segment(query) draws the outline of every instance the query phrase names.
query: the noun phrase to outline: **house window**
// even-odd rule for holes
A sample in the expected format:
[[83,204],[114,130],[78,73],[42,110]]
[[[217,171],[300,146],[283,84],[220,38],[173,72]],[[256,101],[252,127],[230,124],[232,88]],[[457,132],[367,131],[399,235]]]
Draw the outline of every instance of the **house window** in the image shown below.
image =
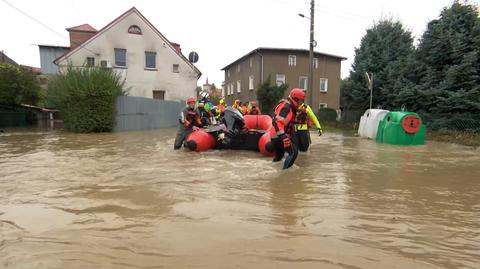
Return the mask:
[[230,70],[227,70],[227,77],[230,77]]
[[254,88],[254,76],[252,75],[250,76],[249,77],[249,90],[253,90]]
[[328,107],[327,103],[319,103],[319,109],[326,108]]
[[146,68],[155,69],[156,67],[156,52],[150,52],[146,51],[145,54],[145,66]]
[[302,76],[300,76],[299,79],[299,88],[302,89],[307,90],[308,77]]
[[281,86],[281,85],[285,84],[285,75],[283,74],[276,74],[276,84],[277,86]]
[[240,64],[238,64],[237,67],[237,72],[240,72],[241,70]]
[[165,96],[165,91],[161,90],[153,90],[153,99],[162,100],[164,100]]
[[133,34],[141,35],[142,33],[141,29],[136,25],[131,25],[128,29],[128,33]]
[[324,78],[320,78],[320,92],[327,92],[328,90],[328,79]]
[[173,68],[172,72],[177,73],[179,73],[179,64],[173,64]]
[[223,87],[221,90],[221,96],[224,97],[225,95],[225,90]]
[[234,86],[232,82],[230,85],[230,95],[233,95],[234,91]]
[[126,67],[126,49],[116,48],[114,49],[115,57],[115,65],[118,66],[122,67]]
[[313,61],[313,67],[314,69],[318,69],[318,58],[314,58]]
[[288,55],[288,65],[291,66],[296,66],[296,56],[294,55]]
[[241,81],[239,80],[237,80],[237,93],[240,93],[241,91]]
[[91,67],[95,66],[95,58],[93,57],[87,57],[86,67],[87,65],[87,67]]
[[253,65],[253,58],[254,57],[250,58],[250,61],[249,64],[251,68]]

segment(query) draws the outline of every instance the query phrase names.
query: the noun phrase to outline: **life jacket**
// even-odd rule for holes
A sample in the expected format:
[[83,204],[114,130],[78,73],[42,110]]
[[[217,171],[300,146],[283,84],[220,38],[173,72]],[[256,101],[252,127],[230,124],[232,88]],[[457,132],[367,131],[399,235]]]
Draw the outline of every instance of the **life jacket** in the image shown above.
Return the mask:
[[275,115],[272,120],[272,124],[275,130],[275,133],[271,132],[272,137],[282,135],[283,133],[289,135],[287,136],[292,136],[294,131],[294,126],[297,110],[287,99],[282,99],[277,105],[274,110]]
[[223,112],[224,112],[225,108],[225,105],[224,104],[220,104],[216,107],[218,107],[218,110],[219,114]]
[[241,105],[241,112],[243,115],[247,114],[247,108],[244,104],[242,107]]
[[295,126],[295,131],[304,130],[308,130],[309,125],[308,124],[309,119],[306,111],[306,107],[303,105],[302,104],[301,109],[298,109],[297,114],[295,119],[295,123],[294,128]]
[[190,122],[190,125],[193,125],[198,127],[201,126],[200,116],[199,115],[195,109],[191,109],[187,107],[184,111],[184,116],[186,121]]

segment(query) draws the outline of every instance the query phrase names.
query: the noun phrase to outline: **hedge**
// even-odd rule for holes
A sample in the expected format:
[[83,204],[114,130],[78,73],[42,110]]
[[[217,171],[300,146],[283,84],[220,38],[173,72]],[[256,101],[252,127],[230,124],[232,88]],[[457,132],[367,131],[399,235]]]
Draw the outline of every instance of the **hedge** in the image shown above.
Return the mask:
[[59,109],[66,129],[75,132],[87,133],[92,132],[107,132],[113,130],[115,123],[115,102],[117,97],[125,94],[124,85],[125,81],[120,76],[110,69],[98,68],[76,68],[69,67],[66,72],[59,74],[49,85],[47,95],[47,101],[55,107]]

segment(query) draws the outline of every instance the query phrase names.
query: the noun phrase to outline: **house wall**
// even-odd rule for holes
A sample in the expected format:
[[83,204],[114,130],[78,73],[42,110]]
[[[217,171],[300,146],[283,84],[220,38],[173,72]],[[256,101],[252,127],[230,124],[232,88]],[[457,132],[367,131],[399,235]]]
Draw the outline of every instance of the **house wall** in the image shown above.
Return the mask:
[[[256,100],[256,92],[261,81],[261,76],[262,56],[263,58],[263,80],[266,81],[269,77],[272,84],[276,83],[276,74],[285,74],[285,83],[289,86],[284,96],[287,97],[290,89],[300,86],[300,76],[308,77],[308,69],[309,61],[308,52],[296,51],[261,50],[259,53],[253,53],[241,61],[230,66],[225,71],[225,90],[231,82],[234,86],[234,93],[226,96],[227,104],[232,104],[235,99],[239,99],[243,102],[247,101]],[[314,69],[313,94],[313,104],[312,108],[315,112],[318,110],[320,103],[324,103],[330,108],[338,109],[340,100],[340,76],[341,60],[338,58],[316,53],[314,57],[318,59],[318,67]],[[320,78],[324,78],[328,79],[328,88],[327,92],[320,92]],[[253,91],[248,90],[248,77],[252,74],[255,76],[254,87]],[[296,66],[288,66],[288,55],[296,55]],[[236,80],[241,80],[242,86],[242,91],[238,94],[236,84]],[[249,67],[250,58],[254,59],[252,68]],[[237,72],[237,65],[241,65],[240,72]],[[309,96],[309,92],[307,90],[307,100]],[[228,70],[230,70],[230,76],[228,76]]]
[[[126,87],[130,88],[128,95],[153,98],[153,91],[158,90],[165,91],[165,100],[186,100],[188,96],[194,95],[197,82],[197,72],[180,57],[175,50],[150,27],[145,23],[141,17],[133,12],[110,26],[102,33],[81,45],[84,47],[58,63],[61,68],[65,69],[70,61],[73,66],[81,66],[85,65],[87,57],[95,57],[95,65],[100,65],[100,61],[103,60],[109,61],[114,70],[120,74],[126,79]],[[114,48],[119,48],[126,49],[126,68],[116,67],[115,62]],[[145,70],[145,51],[156,51],[156,70]],[[142,31],[142,35],[132,34],[128,34],[128,28],[132,25],[138,25]],[[179,73],[173,73],[173,64],[179,64]]]
[[[258,101],[256,97],[256,92],[261,82],[261,56],[258,54],[253,54],[242,61],[229,67],[225,72],[225,97],[227,105],[232,105],[235,99],[240,99],[242,103],[249,101]],[[253,90],[249,90],[249,78],[252,74],[254,78]],[[233,94],[227,95],[227,91],[229,83],[232,83],[234,89]],[[241,82],[241,91],[242,92],[238,93],[237,88],[237,82],[239,79]],[[240,72],[237,71],[238,65],[240,65]],[[230,76],[228,76],[227,70],[230,70]],[[252,59],[252,66],[250,66],[250,59]]]
[[[312,108],[314,111],[318,110],[320,103],[326,103],[329,108],[339,109],[340,93],[340,72],[341,64],[339,59],[323,55],[316,54],[314,57],[318,59],[318,68],[314,69],[313,76],[313,103]],[[265,77],[271,76],[273,84],[276,79],[276,74],[285,74],[285,83],[289,86],[284,96],[287,97],[290,89],[297,87],[300,87],[300,77],[308,77],[308,72],[309,60],[308,53],[293,52],[289,53],[285,52],[273,51],[264,53],[264,69]],[[327,92],[320,92],[320,78],[324,78],[328,79],[328,88]],[[296,55],[296,66],[288,66],[288,55]],[[306,98],[309,99],[309,90],[306,93]]]
[[65,53],[70,49],[66,48],[50,46],[44,46],[40,45],[39,48],[40,58],[41,68],[41,72],[44,74],[57,74],[59,69],[57,65],[53,63],[54,60]]

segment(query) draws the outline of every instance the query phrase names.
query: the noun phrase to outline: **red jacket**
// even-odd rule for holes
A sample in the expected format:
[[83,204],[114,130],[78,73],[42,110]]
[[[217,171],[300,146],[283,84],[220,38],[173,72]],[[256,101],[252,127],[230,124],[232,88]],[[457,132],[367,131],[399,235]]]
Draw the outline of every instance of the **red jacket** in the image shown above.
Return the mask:
[[293,133],[293,126],[295,119],[296,113],[296,109],[288,100],[283,99],[279,103],[274,110],[275,117],[274,115],[273,124],[274,126],[272,127],[270,133],[272,137],[280,136],[284,134],[288,135],[290,138]]

